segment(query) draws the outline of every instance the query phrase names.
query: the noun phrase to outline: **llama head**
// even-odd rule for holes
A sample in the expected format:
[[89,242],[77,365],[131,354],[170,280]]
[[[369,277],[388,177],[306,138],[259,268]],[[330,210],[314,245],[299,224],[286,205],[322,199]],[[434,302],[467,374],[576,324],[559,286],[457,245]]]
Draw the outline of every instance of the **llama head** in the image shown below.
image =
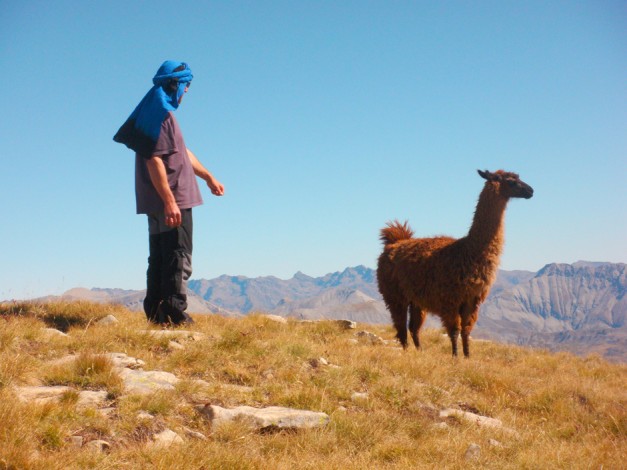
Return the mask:
[[519,178],[518,174],[499,170],[493,173],[486,171],[477,170],[479,175],[490,183],[494,184],[496,190],[500,196],[507,198],[523,198],[528,199],[533,196],[533,188],[524,182]]

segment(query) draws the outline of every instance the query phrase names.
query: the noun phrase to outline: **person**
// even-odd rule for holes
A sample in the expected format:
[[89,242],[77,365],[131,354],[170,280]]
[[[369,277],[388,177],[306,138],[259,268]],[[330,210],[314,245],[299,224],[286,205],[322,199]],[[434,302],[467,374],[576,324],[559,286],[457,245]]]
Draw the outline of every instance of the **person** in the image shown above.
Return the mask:
[[146,294],[143,305],[148,320],[159,325],[194,323],[186,311],[187,303],[186,285],[192,270],[193,227],[192,208],[203,204],[196,176],[204,180],[213,195],[220,196],[224,195],[224,186],[209,172],[186,146],[180,129],[174,114],[189,89],[193,76],[188,64],[177,61],[165,61],[152,79],[154,84],[112,139],[135,151],[135,188],[137,214],[147,214],[149,234],[149,251]]

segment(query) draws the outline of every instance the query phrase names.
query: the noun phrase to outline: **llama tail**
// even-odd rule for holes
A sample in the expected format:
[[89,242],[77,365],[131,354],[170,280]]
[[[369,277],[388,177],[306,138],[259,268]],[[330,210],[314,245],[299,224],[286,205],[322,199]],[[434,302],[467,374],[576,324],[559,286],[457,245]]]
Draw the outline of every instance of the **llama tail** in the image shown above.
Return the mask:
[[397,220],[387,223],[386,227],[381,230],[380,238],[384,245],[389,245],[397,242],[401,240],[406,240],[412,238],[414,234],[413,230],[409,226],[407,220],[402,224]]

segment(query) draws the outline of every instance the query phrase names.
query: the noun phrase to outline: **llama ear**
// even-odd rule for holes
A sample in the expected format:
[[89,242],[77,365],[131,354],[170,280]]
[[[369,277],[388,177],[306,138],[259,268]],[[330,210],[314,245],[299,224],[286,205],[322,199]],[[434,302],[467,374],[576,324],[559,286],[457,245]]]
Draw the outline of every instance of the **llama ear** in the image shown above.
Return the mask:
[[477,170],[478,174],[483,178],[488,181],[490,181],[493,179],[493,175],[487,170],[485,171]]

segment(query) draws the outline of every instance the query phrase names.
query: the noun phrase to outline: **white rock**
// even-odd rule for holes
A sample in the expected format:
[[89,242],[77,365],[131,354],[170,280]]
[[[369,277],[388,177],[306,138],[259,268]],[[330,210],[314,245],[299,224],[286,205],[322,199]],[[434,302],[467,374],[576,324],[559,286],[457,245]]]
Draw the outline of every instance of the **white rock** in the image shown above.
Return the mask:
[[181,344],[175,341],[169,341],[168,346],[169,349],[174,350],[182,350],[186,348]]
[[146,371],[132,370],[127,368],[119,369],[119,374],[124,384],[125,392],[132,394],[138,394],[143,395],[152,393],[159,390],[174,390],[175,386],[179,381],[177,377],[170,373],[162,371]]
[[213,427],[236,420],[242,419],[258,429],[273,428],[290,429],[311,428],[322,427],[328,424],[329,420],[329,416],[325,413],[279,407],[257,408],[246,406],[242,406],[230,409],[223,408],[215,405],[205,405],[196,408],[211,420]]
[[205,441],[209,439],[203,434],[186,427],[183,427],[183,429],[188,436],[199,440],[203,440]]
[[140,369],[145,366],[145,362],[139,359],[134,358],[127,355],[123,353],[113,352],[115,353],[107,353],[103,355],[108,358],[116,368]]
[[57,329],[51,328],[43,328],[43,330],[42,330],[46,336],[51,337],[68,337],[69,335]]
[[351,399],[354,401],[367,400],[369,397],[368,393],[364,392],[354,392],[353,394],[352,392]]
[[479,427],[483,427],[503,430],[512,433],[516,432],[508,428],[504,427],[501,421],[495,418],[486,417],[469,412],[456,409],[449,408],[444,410],[440,411],[440,418],[455,417],[471,422],[476,423]]
[[153,447],[161,448],[165,448],[169,447],[174,444],[181,444],[185,442],[178,434],[173,431],[169,429],[165,429],[165,430],[157,434],[153,435],[153,442],[151,443]]
[[283,324],[287,324],[288,320],[284,317],[282,317],[278,315],[268,314],[263,314],[265,315],[260,315],[261,317],[274,322]]
[[93,408],[98,408],[107,403],[108,391],[81,391],[78,398],[77,405],[78,409]]
[[97,321],[96,324],[104,326],[109,325],[118,324],[119,320],[114,316],[110,314],[106,316]]
[[66,386],[25,386],[23,387],[15,387],[15,391],[18,399],[24,402],[29,402],[37,404],[44,404],[48,403],[59,402],[64,395],[75,390]]
[[142,410],[138,412],[136,416],[137,420],[141,420],[146,421],[154,420],[154,416],[151,414],[145,411]]
[[71,445],[78,448],[82,447],[84,439],[82,436],[71,436],[70,439]]
[[203,333],[185,330],[141,330],[138,332],[157,338],[168,338],[185,339],[199,341],[207,337]]

